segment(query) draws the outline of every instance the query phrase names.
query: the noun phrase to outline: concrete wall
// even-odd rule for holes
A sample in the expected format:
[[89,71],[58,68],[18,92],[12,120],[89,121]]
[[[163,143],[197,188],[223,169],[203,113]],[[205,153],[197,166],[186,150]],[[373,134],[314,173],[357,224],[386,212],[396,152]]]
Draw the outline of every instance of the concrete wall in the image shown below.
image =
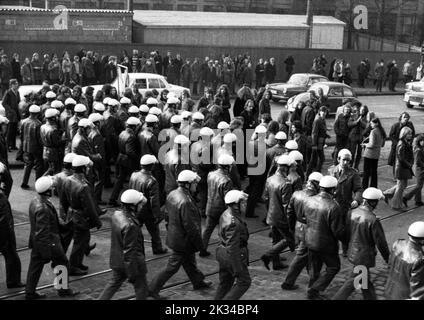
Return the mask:
[[[33,52],[44,53],[57,53],[62,54],[66,49],[71,55],[77,52],[82,48],[97,51],[102,55],[109,55],[113,54],[119,56],[124,48],[131,55],[132,49],[137,49],[141,52],[145,51],[150,52],[158,49],[162,56],[166,55],[166,51],[171,51],[173,55],[180,52],[183,58],[192,58],[197,57],[202,58],[208,56],[214,59],[220,57],[224,52],[233,55],[248,53],[255,62],[261,57],[268,59],[271,57],[275,57],[277,65],[277,80],[284,80],[286,77],[284,66],[284,61],[288,55],[292,55],[296,63],[294,72],[306,72],[310,71],[313,59],[321,54],[325,54],[329,63],[334,57],[343,58],[350,62],[352,66],[354,80],[357,76],[356,69],[361,60],[365,58],[369,58],[373,70],[376,62],[383,58],[386,62],[396,59],[401,68],[407,59],[418,63],[420,59],[420,55],[416,53],[394,52],[333,50],[317,49],[302,49],[262,48],[248,48],[195,46],[161,45],[130,44],[122,43],[114,43],[113,46],[108,44],[71,42],[67,43],[60,42],[56,43],[46,42],[20,42],[0,41],[0,47],[5,49],[6,54],[11,55],[15,52],[20,53],[22,62],[25,56],[31,57]],[[326,72],[330,69],[327,65]]]
[[36,42],[40,41],[63,42],[74,42],[78,41],[92,43],[125,42],[130,43],[132,39],[132,13],[123,11],[95,12],[97,11],[64,11],[60,14],[50,10],[6,10],[2,9],[0,13],[0,40],[13,42],[22,41],[32,41]]
[[[268,46],[272,43],[275,47],[288,48],[286,47],[294,48],[305,47],[306,32],[304,28],[298,29],[287,29],[283,30],[279,29],[259,29],[251,28],[247,30],[242,28],[163,28],[145,27],[142,42],[150,44],[162,44],[171,43],[177,45],[191,45],[196,46],[200,45],[207,46],[244,47],[261,47]],[[136,39],[140,39],[135,35]]]
[[312,34],[312,48],[321,49],[343,49],[344,37],[344,26],[334,25],[314,24]]

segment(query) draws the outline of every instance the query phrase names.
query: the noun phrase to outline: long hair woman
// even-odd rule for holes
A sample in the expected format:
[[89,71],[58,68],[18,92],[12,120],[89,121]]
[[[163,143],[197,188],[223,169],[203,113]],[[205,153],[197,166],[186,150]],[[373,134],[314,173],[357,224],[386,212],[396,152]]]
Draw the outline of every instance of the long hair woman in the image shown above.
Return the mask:
[[419,207],[424,206],[424,204],[422,201],[422,189],[424,185],[424,134],[420,134],[416,139],[414,143],[415,164],[416,166],[415,174],[417,182],[415,187],[405,194],[403,202],[406,206],[408,201],[415,197],[415,205]]

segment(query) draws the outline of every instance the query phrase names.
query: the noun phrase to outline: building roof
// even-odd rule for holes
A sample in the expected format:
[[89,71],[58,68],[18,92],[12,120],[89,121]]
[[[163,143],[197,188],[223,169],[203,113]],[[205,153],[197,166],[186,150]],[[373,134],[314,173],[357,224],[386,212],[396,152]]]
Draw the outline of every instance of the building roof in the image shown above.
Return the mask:
[[[29,11],[48,12],[52,12],[56,10],[51,9],[47,9],[35,7],[21,6],[4,5],[0,5],[0,12],[3,11],[22,11],[26,12]],[[132,12],[131,11],[123,10],[111,10],[89,9],[78,9],[71,8],[63,10],[71,12],[88,12],[109,13],[127,13],[132,14]]]
[[[178,27],[182,28],[186,27],[207,28],[213,27],[218,28],[226,27],[231,28],[306,28],[306,23],[307,17],[304,15],[288,15],[266,14],[244,13],[212,12],[186,11],[170,11],[148,10],[134,10],[133,20],[138,23],[144,26],[157,28],[164,27]],[[337,25],[344,26],[345,23],[331,16],[314,16],[314,24],[318,24]]]

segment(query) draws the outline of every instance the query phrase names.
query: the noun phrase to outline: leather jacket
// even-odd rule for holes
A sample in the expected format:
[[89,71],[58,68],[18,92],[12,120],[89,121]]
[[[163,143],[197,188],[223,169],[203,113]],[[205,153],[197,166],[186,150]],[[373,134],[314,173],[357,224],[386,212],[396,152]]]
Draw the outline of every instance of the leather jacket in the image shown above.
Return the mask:
[[125,167],[130,171],[134,170],[138,167],[139,163],[139,154],[137,140],[132,129],[127,128],[120,133],[118,140],[118,145],[119,153],[118,158],[116,164]]
[[398,240],[393,245],[389,263],[390,268],[385,290],[385,295],[386,299],[393,300],[413,299],[424,300],[424,253],[422,247],[418,244],[410,240]]
[[286,151],[285,147],[281,146],[278,144],[266,150],[266,168],[268,177],[274,175],[278,167],[276,163],[276,157],[278,157],[285,153]]
[[177,252],[188,254],[192,254],[201,250],[203,246],[201,235],[201,217],[200,212],[192,196],[188,190],[182,187],[178,187],[175,191],[170,192],[166,200],[166,206],[168,214],[168,226],[166,243],[168,247]]
[[100,155],[104,160],[106,158],[105,143],[104,137],[100,134],[100,132],[98,128],[92,128],[88,136],[88,140],[94,152],[95,153],[100,154]]
[[83,134],[79,131],[78,131],[72,140],[72,145],[71,149],[73,153],[84,156],[88,157],[94,162],[98,161],[102,158],[101,157],[99,153],[94,153],[92,146],[90,143],[88,138]]
[[[72,175],[72,170],[71,170],[64,168],[62,172],[57,173],[54,177],[55,183],[55,188],[57,192],[59,198],[60,200],[61,194],[63,191],[63,186],[64,182],[68,177]],[[66,218],[66,212],[63,208],[62,204],[59,200],[59,214],[60,220],[61,218],[64,223],[67,219]]]
[[281,173],[277,171],[277,173],[267,179],[265,187],[264,195],[264,199],[268,204],[267,219],[266,217],[267,224],[271,226],[275,226],[288,225],[287,212],[287,207],[289,203],[290,199],[292,195],[292,186],[286,175]]
[[220,217],[218,233],[220,241],[221,241],[220,246],[226,250],[228,260],[232,267],[233,272],[236,274],[240,273],[243,269],[243,264],[248,264],[248,251],[247,249],[249,236],[249,232],[246,224],[240,217],[233,215],[231,209],[228,208]]
[[3,192],[0,192],[0,251],[7,247],[9,245],[9,241],[13,241],[11,237],[15,238],[14,227],[14,221],[10,204],[6,196]]
[[101,223],[99,219],[96,204],[93,197],[91,188],[83,175],[75,173],[64,181],[62,191],[59,196],[64,210],[67,214],[67,222],[72,219],[74,226],[84,230],[90,229],[94,227],[100,227]]
[[37,119],[36,119],[30,117],[23,120],[21,126],[21,138],[23,151],[28,153],[35,154],[41,154],[43,149],[43,145],[41,139],[40,132],[41,122]]
[[67,135],[67,131],[69,119],[73,116],[72,115],[71,111],[65,109],[60,115],[59,120],[59,127],[63,132],[64,130],[66,138],[70,139]]
[[55,207],[47,197],[39,195],[31,201],[29,207],[29,218],[31,227],[29,239],[29,248],[36,250],[36,252],[40,254],[43,259],[51,261],[52,253],[55,249],[54,247],[61,247],[61,238],[59,230],[59,225],[57,213]]
[[205,184],[209,173],[215,169],[215,165],[213,163],[213,150],[211,144],[206,141],[199,141],[192,144],[190,154],[191,152],[191,159],[190,157],[191,162],[192,170],[198,174],[201,178]]
[[351,204],[355,199],[359,205],[362,201],[362,185],[361,178],[357,170],[350,167],[345,170],[342,175],[340,166],[337,166],[334,171],[333,175],[338,181],[337,187],[335,193],[335,200],[339,203],[345,214],[351,208]]
[[142,220],[149,218],[161,219],[160,192],[159,185],[157,181],[153,176],[151,172],[142,169],[141,171],[133,173],[130,178],[129,185],[129,189],[133,189],[143,193],[148,201],[140,210],[137,215]]
[[385,261],[388,262],[390,253],[382,226],[380,222],[372,210],[368,205],[362,205],[348,213],[346,228],[346,233],[347,241],[349,241],[348,252],[348,259],[354,266],[361,265],[371,268],[375,266],[376,247],[378,248]]
[[338,240],[345,241],[345,222],[342,213],[342,209],[329,193],[322,191],[314,196],[307,199],[305,206],[306,228],[305,241],[307,248],[315,251],[333,254],[337,254],[338,250]]
[[209,173],[207,179],[207,193],[208,191],[206,209],[206,216],[218,219],[221,215],[227,208],[224,199],[226,193],[234,189],[233,184],[231,179],[227,173],[225,173],[223,169],[220,168],[215,171]]
[[7,168],[3,171],[5,172],[0,173],[0,188],[8,199],[11,192],[13,184],[13,179],[10,172],[8,168]]
[[156,157],[158,156],[159,150],[159,146],[158,139],[154,134],[152,130],[148,128],[146,128],[138,134],[138,139],[140,147],[141,156],[148,154],[154,155]]
[[117,118],[119,119],[121,127],[124,128],[125,128],[126,122],[129,118],[128,112],[125,110],[121,108],[119,108],[116,113]]
[[41,140],[44,147],[43,150],[43,159],[47,161],[56,162],[60,162],[62,158],[63,148],[62,135],[61,131],[56,127],[58,126],[47,123],[42,125],[40,129]]
[[78,131],[78,125],[79,121],[83,118],[77,117],[77,115],[74,115],[70,118],[69,118],[66,130],[66,136],[69,142],[71,142]]
[[313,188],[307,187],[303,190],[294,192],[290,200],[289,204],[287,208],[287,216],[290,228],[290,230],[295,230],[295,234],[296,238],[300,241],[305,241],[306,220],[305,213],[305,204],[308,198],[316,195],[318,193]]
[[182,160],[177,151],[174,149],[168,152],[165,157],[165,163],[164,167],[165,175],[165,193],[168,194],[173,190],[178,188],[177,180],[179,173],[185,170],[192,170],[188,160],[186,160],[182,164]]
[[147,273],[147,269],[145,261],[144,238],[139,223],[132,212],[125,211],[115,211],[111,218],[111,240],[110,263],[111,269],[118,270],[124,270],[131,284],[139,277]]

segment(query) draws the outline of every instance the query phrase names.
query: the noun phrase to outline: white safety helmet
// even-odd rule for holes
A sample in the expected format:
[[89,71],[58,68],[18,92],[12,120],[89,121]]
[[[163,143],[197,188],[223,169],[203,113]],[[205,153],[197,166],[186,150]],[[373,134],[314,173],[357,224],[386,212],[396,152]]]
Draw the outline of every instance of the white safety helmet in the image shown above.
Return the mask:
[[145,119],[145,122],[148,123],[154,123],[159,122],[159,120],[157,116],[152,114],[148,114]]
[[313,181],[320,182],[323,177],[324,176],[320,173],[318,172],[314,172],[309,175],[308,181]]
[[69,153],[65,155],[63,161],[65,163],[73,164],[71,163],[73,163],[73,159],[78,155],[74,153]]
[[141,123],[139,119],[135,117],[130,117],[126,122],[127,125],[131,125],[136,126],[140,124]]
[[108,105],[113,106],[117,106],[119,105],[119,101],[115,99],[111,98],[110,98],[108,102]]
[[147,99],[146,104],[149,105],[157,105],[158,103],[157,99],[156,99],[152,97],[151,97]]
[[190,143],[190,140],[184,135],[179,135],[177,136],[176,136],[174,140],[174,144],[179,145],[185,145]]
[[0,124],[8,124],[9,122],[8,118],[4,116],[0,115]]
[[157,116],[161,114],[162,112],[159,108],[155,107],[151,107],[149,111],[149,114],[152,114]]
[[59,113],[58,110],[51,108],[50,108],[45,111],[45,115],[44,116],[46,119],[56,117],[58,114]]
[[110,97],[106,97],[103,99],[103,103],[106,107],[107,104],[108,106],[111,99]]
[[122,97],[119,102],[121,103],[119,104],[131,104],[131,100],[130,99],[126,97]]
[[59,109],[63,107],[63,105],[62,101],[58,100],[54,100],[53,102],[52,100],[51,106],[52,108]]
[[181,114],[181,118],[183,119],[187,119],[192,116],[192,112],[187,111],[183,111]]
[[41,110],[39,106],[37,105],[31,105],[29,109],[29,112],[32,113],[40,113]]
[[88,120],[92,122],[93,123],[100,121],[104,119],[102,115],[98,113],[92,113],[88,118]]
[[170,121],[172,125],[173,124],[181,124],[182,120],[182,119],[179,115],[175,115],[173,116],[172,116]]
[[145,154],[147,155],[142,156],[140,160],[140,165],[150,165],[156,163],[157,163],[157,158],[153,155],[149,154]]
[[200,181],[200,177],[194,172],[190,170],[183,170],[178,176],[177,182],[184,182],[191,183],[195,181]]
[[128,113],[134,114],[138,114],[140,112],[139,108],[133,105],[128,109]]
[[167,103],[168,105],[173,104],[177,104],[181,101],[177,98],[172,96],[167,99]]
[[227,192],[224,198],[225,204],[230,205],[228,204],[238,203],[243,200],[247,200],[248,196],[248,194],[238,190],[232,190],[228,192]]
[[45,97],[48,99],[51,99],[56,98],[56,94],[52,91],[49,91],[47,92]]
[[224,143],[232,143],[236,141],[237,141],[237,136],[235,134],[231,133],[227,133],[227,135],[226,133],[223,139]]
[[412,224],[411,225],[408,230],[408,235],[412,237],[420,240],[424,240],[424,223],[423,221],[419,221]]
[[321,180],[319,186],[323,188],[335,188],[337,186],[338,182],[336,178],[332,176],[324,176]]
[[146,200],[145,196],[141,192],[131,189],[130,189],[123,192],[120,199],[121,201],[121,203],[127,204],[131,204],[135,205],[141,202],[147,201]]
[[221,130],[229,129],[230,127],[230,126],[227,122],[223,121],[222,121],[218,124],[217,128]]
[[78,127],[87,128],[87,127],[91,127],[93,125],[92,121],[88,120],[90,119],[85,118],[81,119],[78,123]]
[[73,167],[77,167],[88,166],[90,163],[90,159],[88,157],[79,155],[75,155],[75,156],[72,161],[72,165]]
[[67,98],[65,101],[65,106],[68,105],[75,105],[77,104],[75,100],[72,98]]
[[192,117],[193,120],[201,120],[203,121],[205,117],[204,116],[201,112],[195,112]]
[[203,127],[199,132],[200,136],[212,136],[214,135],[214,131],[208,127]]
[[104,112],[106,109],[104,104],[102,103],[97,102],[97,104],[96,102],[93,106],[93,109],[99,112]]
[[145,104],[142,104],[139,108],[139,112],[146,113],[150,112],[149,111],[149,107]]
[[280,131],[275,135],[275,139],[278,140],[287,140],[287,136],[285,132]]
[[298,150],[298,146],[297,142],[293,140],[290,140],[286,142],[285,147],[286,149],[291,150]]
[[222,154],[224,155],[219,156],[218,161],[218,165],[227,165],[225,166],[232,165],[235,161],[235,160],[233,156],[226,154]]
[[282,165],[291,166],[294,162],[294,160],[288,155],[280,155],[282,156],[278,157],[277,162],[278,165]]
[[83,104],[77,104],[76,106],[75,104],[74,111],[74,112],[78,113],[82,113],[87,111],[87,109],[85,105]]
[[263,134],[267,133],[267,129],[266,127],[262,125],[258,125],[255,129],[255,133],[259,134]]
[[289,155],[294,161],[303,161],[303,156],[299,151],[295,150],[293,151],[291,151]]
[[384,199],[384,195],[382,191],[379,189],[371,187],[365,190],[362,195],[362,198],[368,200],[380,200]]
[[339,159],[343,159],[347,156],[350,159],[352,159],[352,152],[351,154],[350,150],[346,149],[343,149],[339,151],[338,156]]
[[40,177],[35,183],[35,188],[36,192],[40,194],[44,193],[49,190],[53,186],[54,182],[53,178],[50,176],[42,176],[44,177]]

